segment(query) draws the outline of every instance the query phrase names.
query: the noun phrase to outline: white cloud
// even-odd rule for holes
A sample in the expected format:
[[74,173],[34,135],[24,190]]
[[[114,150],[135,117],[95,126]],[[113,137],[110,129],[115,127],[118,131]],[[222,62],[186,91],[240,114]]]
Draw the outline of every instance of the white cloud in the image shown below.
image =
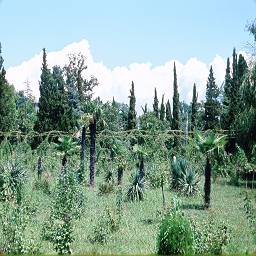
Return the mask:
[[[91,54],[89,44],[87,40],[83,40],[79,42],[70,44],[59,51],[47,53],[47,59],[49,67],[56,65],[64,66],[68,59],[68,54],[82,52],[87,58],[87,63],[88,67],[87,72],[88,75],[93,75],[98,78],[99,85],[95,90],[95,96],[99,96],[104,100],[111,100],[113,95],[117,101],[122,101],[128,103],[128,99],[131,81],[135,82],[135,92],[137,100],[137,110],[140,110],[140,106],[146,103],[151,107],[154,93],[154,88],[156,87],[161,100],[161,95],[165,93],[165,99],[171,99],[173,90],[173,62],[176,62],[177,73],[180,96],[181,100],[185,100],[187,102],[191,102],[193,84],[196,83],[200,101],[204,98],[207,79],[210,65],[213,65],[214,73],[217,84],[220,86],[224,79],[226,62],[221,56],[217,55],[213,58],[212,62],[208,64],[201,61],[194,57],[190,59],[184,64],[177,60],[171,60],[159,66],[153,67],[152,63],[133,63],[128,66],[118,66],[112,69],[109,68],[101,62],[95,62]],[[42,58],[41,52],[30,59],[14,67],[10,67],[7,71],[7,78],[10,83],[14,84],[17,90],[21,90],[25,88],[25,81],[29,79],[31,88],[37,99],[39,96],[39,84],[38,82],[40,78]]]

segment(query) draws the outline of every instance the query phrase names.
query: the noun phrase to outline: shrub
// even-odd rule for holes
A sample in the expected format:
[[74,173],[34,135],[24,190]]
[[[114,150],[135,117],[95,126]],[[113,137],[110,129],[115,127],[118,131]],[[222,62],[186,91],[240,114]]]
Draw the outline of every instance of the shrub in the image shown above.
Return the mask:
[[98,195],[100,196],[109,194],[113,192],[114,190],[114,185],[111,181],[111,183],[108,182],[104,182],[99,185],[99,190]]
[[166,216],[161,222],[159,234],[157,240],[157,253],[160,255],[169,255],[188,254],[193,253],[193,245],[194,243],[192,230],[189,222],[180,212],[176,211]]
[[81,188],[77,182],[75,174],[70,170],[65,167],[61,173],[58,182],[56,190],[54,193],[55,197],[54,198],[50,216],[49,220],[45,224],[43,230],[43,238],[49,241],[53,244],[55,251],[61,254],[67,253],[71,254],[71,244],[74,240],[73,229],[73,223],[80,215],[82,211],[83,201],[84,196],[81,192]]
[[166,162],[159,163],[161,162],[157,162],[151,164],[150,168],[148,168],[148,172],[146,172],[146,178],[152,188],[160,188],[162,185],[163,182],[165,184],[167,180],[167,175],[169,168],[168,169],[168,164],[166,164]]
[[212,254],[219,255],[223,253],[224,246],[228,244],[229,242],[229,234],[227,226],[223,223],[218,222],[212,219],[199,223],[195,221],[192,222],[192,227],[194,236],[195,244],[195,253],[198,254]]
[[32,219],[34,217],[33,212],[30,208],[26,201],[18,205],[15,203],[6,201],[2,205],[0,216],[0,220],[2,247],[3,252],[9,254],[33,254],[39,252],[39,244],[36,240],[32,231],[28,229]]

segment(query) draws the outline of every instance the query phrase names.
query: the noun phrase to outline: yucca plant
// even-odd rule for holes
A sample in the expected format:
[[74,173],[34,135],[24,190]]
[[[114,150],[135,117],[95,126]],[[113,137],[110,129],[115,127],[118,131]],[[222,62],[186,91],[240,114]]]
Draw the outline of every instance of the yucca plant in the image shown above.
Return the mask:
[[137,171],[136,171],[132,178],[132,181],[129,187],[128,188],[127,195],[127,199],[131,201],[139,201],[143,200],[144,196],[144,178],[142,178],[140,177],[140,173]]
[[202,153],[206,155],[205,176],[204,193],[204,201],[205,207],[207,210],[210,206],[211,182],[211,169],[212,171],[211,163],[211,159],[213,155],[213,153],[216,149],[219,153],[219,149],[224,147],[225,143],[225,141],[226,135],[218,137],[213,131],[211,131],[205,136],[199,133],[196,133],[196,144],[198,148]]

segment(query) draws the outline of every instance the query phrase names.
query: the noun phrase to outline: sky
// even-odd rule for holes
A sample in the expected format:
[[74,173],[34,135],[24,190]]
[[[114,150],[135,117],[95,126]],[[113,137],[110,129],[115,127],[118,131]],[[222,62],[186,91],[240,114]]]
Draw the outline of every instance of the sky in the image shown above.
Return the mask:
[[178,80],[182,98],[187,102],[191,98],[193,82],[198,83],[199,97],[203,98],[210,64],[214,66],[216,80],[220,85],[224,79],[226,58],[232,54],[233,46],[239,51],[247,51],[246,45],[250,37],[245,27],[251,21],[255,19],[256,5],[255,0],[181,0],[177,1],[169,0],[96,0],[92,1],[82,0],[69,1],[65,0],[1,0],[0,5],[0,36],[8,79],[18,89],[22,89],[25,79],[29,80],[36,97],[38,97],[38,82],[40,74],[41,58],[41,50],[44,46],[47,50],[50,64],[64,65],[67,60],[66,55],[71,52],[81,52],[86,55],[88,62],[87,75],[95,75],[99,80],[100,84],[95,93],[107,101],[113,97],[127,102],[131,80],[134,80],[139,104],[152,99],[154,87],[158,88],[159,94],[165,93],[166,98],[171,98],[172,91],[172,73],[173,61],[177,61]]

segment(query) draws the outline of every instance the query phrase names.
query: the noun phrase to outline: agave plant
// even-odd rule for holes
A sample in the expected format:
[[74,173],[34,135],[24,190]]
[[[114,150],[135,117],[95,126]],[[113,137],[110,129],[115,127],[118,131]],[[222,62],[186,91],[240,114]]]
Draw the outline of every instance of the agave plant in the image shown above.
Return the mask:
[[177,158],[179,159],[174,158],[174,160],[172,163],[172,187],[183,193],[188,196],[190,196],[196,194],[199,190],[199,177],[195,170],[191,165],[190,162],[183,158]]
[[178,187],[181,192],[188,196],[191,196],[197,194],[199,191],[199,182],[200,180],[198,174],[192,168],[188,168],[184,174],[183,172],[181,176],[178,180]]
[[139,201],[143,200],[144,196],[144,178],[141,178],[139,173],[140,172],[136,171],[132,178],[132,181],[129,187],[128,188],[127,195],[127,199],[131,201]]

